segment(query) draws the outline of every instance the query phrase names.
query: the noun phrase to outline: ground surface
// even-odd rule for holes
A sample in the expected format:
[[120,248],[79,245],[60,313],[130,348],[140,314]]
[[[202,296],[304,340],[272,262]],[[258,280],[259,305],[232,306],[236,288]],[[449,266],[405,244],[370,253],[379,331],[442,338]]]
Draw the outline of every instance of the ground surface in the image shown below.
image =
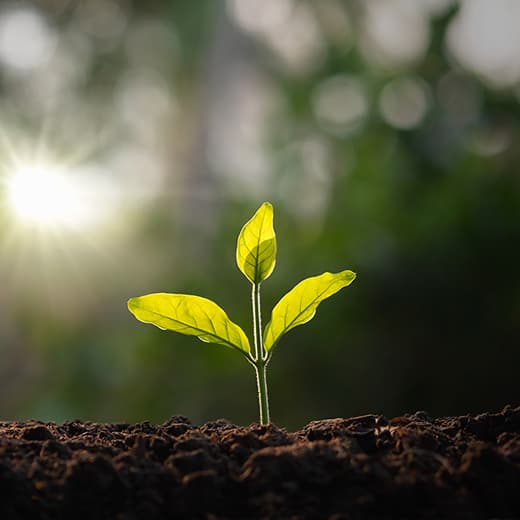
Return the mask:
[[312,422],[298,432],[290,433],[273,425],[239,427],[222,420],[194,427],[185,417],[174,417],[162,425],[141,424],[102,424],[73,421],[62,424],[30,422],[0,422],[0,518],[107,519],[203,518],[208,519],[371,519],[520,519],[520,407],[507,407],[499,413],[432,419],[422,412],[389,420],[375,415]]

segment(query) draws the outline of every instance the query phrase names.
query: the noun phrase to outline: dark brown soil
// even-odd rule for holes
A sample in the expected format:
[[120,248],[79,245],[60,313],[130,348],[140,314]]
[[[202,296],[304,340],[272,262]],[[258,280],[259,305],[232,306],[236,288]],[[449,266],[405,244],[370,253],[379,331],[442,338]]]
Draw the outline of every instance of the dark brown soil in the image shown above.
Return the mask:
[[520,519],[520,408],[508,406],[498,413],[431,419],[423,412],[392,419],[374,415],[312,422],[298,432],[290,433],[273,425],[238,427],[224,420],[193,426],[186,418],[177,416],[162,424],[103,424],[75,421],[58,424],[32,421],[0,423],[0,518],[57,519],[171,519],[175,518],[234,519],[441,519]]

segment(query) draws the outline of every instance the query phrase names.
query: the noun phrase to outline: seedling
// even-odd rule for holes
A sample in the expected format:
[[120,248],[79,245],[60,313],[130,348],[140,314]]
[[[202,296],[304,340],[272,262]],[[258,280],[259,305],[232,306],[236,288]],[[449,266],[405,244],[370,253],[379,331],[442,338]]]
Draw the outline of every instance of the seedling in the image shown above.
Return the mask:
[[152,324],[160,328],[198,337],[201,341],[219,344],[239,351],[255,369],[260,413],[260,424],[270,423],[266,368],[281,337],[290,330],[309,321],[313,318],[320,303],[351,283],[357,275],[348,269],[334,274],[328,272],[302,280],[276,304],[272,311],[271,319],[262,331],[260,285],[272,274],[276,260],[276,238],[273,226],[273,206],[268,202],[264,202],[239,233],[236,251],[236,261],[239,268],[252,285],[253,349],[244,331],[235,323],[230,320],[224,310],[211,300],[193,295],[183,294],[156,293],[133,298],[128,301],[128,309],[139,321]]

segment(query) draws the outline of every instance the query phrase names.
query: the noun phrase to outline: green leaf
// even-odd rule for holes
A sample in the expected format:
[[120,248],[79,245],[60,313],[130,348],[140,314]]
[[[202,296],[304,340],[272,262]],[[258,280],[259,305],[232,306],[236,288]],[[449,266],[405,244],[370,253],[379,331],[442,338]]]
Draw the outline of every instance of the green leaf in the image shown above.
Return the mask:
[[152,324],[164,330],[169,330],[188,335],[196,336],[203,341],[220,344],[228,347],[235,348],[247,354],[251,351],[249,341],[244,332],[239,326],[230,320],[224,310],[211,300],[197,296],[184,294],[155,293],[133,298],[128,301],[128,309],[139,321]]
[[236,260],[238,267],[251,283],[258,284],[269,277],[275,267],[276,257],[276,239],[273,224],[273,206],[268,202],[264,202],[249,221],[244,225],[238,237],[236,253]]
[[264,333],[264,346],[267,352],[273,349],[281,336],[297,326],[304,324],[313,318],[320,303],[351,283],[357,275],[349,269],[338,273],[332,273],[326,272],[318,276],[308,278],[300,282],[277,303],[272,312],[271,320],[266,326]]

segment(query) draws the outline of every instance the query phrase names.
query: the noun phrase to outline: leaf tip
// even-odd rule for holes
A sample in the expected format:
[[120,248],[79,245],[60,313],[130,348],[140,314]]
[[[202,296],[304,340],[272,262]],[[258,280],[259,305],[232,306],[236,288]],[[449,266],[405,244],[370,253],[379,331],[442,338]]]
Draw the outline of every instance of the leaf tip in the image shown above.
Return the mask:
[[270,276],[274,268],[276,259],[276,237],[273,224],[274,216],[274,212],[273,205],[268,201],[264,201],[259,207],[251,218],[245,223],[240,232],[237,240],[236,255],[236,262],[239,269],[252,284],[260,283]]
[[346,282],[347,280],[349,284],[353,282],[357,277],[357,273],[351,270],[347,270],[349,269],[342,271],[339,273],[343,278]]

